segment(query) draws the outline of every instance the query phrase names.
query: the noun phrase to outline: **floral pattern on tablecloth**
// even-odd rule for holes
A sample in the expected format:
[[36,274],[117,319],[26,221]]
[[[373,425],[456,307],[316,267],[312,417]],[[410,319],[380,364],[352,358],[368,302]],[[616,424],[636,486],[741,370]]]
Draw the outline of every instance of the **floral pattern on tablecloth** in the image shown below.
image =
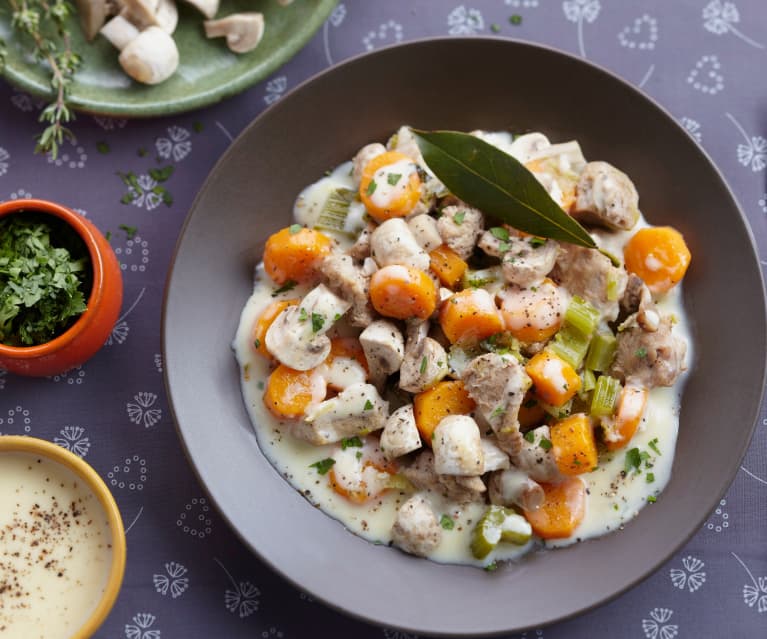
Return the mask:
[[[415,634],[367,625],[330,610],[273,573],[240,543],[206,498],[186,460],[173,427],[163,385],[159,324],[164,282],[179,229],[196,192],[215,161],[253,117],[311,75],[353,55],[427,35],[490,35],[519,38],[558,47],[607,67],[655,97],[714,159],[733,189],[749,219],[763,262],[767,266],[767,120],[767,87],[762,70],[767,62],[767,12],[763,0],[642,0],[469,0],[465,2],[433,0],[343,0],[304,50],[265,81],[241,95],[204,110],[168,118],[137,120],[81,115],[72,125],[77,139],[65,144],[57,160],[31,153],[41,101],[0,81],[0,201],[33,196],[58,200],[82,212],[110,237],[122,266],[125,286],[124,307],[104,349],[82,367],[47,379],[27,380],[0,372],[0,433],[45,437],[91,462],[109,485],[119,502],[127,532],[129,561],[122,595],[96,639],[140,639],[328,637],[414,639]],[[678,637],[767,637],[767,418],[763,415],[750,448],[730,490],[691,541],[649,579],[603,607],[563,623],[513,636],[531,638],[641,637],[663,639]]]

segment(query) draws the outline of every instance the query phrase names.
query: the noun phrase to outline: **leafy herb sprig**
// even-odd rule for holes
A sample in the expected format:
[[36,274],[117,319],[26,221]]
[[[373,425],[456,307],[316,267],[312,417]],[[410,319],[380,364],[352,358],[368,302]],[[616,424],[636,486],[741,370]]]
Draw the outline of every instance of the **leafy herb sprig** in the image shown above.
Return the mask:
[[[31,42],[36,63],[47,63],[51,74],[50,85],[54,95],[53,100],[40,112],[39,121],[47,124],[36,140],[35,153],[49,153],[55,160],[61,144],[66,140],[74,141],[74,134],[65,125],[76,117],[67,104],[67,100],[72,79],[82,62],[81,57],[72,51],[67,21],[73,13],[73,6],[66,0],[8,0],[12,13],[11,21],[12,27]],[[4,45],[0,41],[0,72],[5,64]]]

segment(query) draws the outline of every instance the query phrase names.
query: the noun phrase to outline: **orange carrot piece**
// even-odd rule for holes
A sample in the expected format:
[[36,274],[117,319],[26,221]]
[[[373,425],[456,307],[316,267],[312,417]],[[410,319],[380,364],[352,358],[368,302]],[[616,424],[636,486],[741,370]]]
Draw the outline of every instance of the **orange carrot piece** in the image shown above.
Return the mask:
[[[354,503],[361,504],[386,492],[389,488],[384,488],[381,490],[371,490],[366,480],[362,477],[354,488],[342,485],[337,476],[334,468],[331,468],[328,473],[328,482],[330,487],[338,494]],[[393,474],[397,470],[392,470],[390,466],[385,467],[368,460],[362,466],[362,475],[366,474],[371,468],[375,472]]]
[[550,427],[550,436],[553,447],[552,451],[557,465],[561,473],[565,475],[576,475],[592,471],[596,468],[598,461],[598,456],[592,421],[588,415],[581,413],[577,413],[557,422]]
[[502,317],[495,304],[493,297],[484,289],[466,289],[455,294],[443,302],[440,311],[439,320],[441,328],[451,343],[475,341],[479,341],[503,331],[504,325]]
[[268,410],[279,419],[295,419],[302,416],[313,397],[312,371],[297,371],[281,364],[270,374],[267,381],[263,400]]
[[557,539],[569,537],[582,521],[585,514],[586,490],[585,484],[578,477],[571,477],[558,484],[540,484],[544,491],[544,501],[539,509],[532,511],[522,511],[525,517],[531,525],[534,533],[542,539]]
[[553,281],[546,279],[537,287],[526,289],[507,289],[502,298],[501,310],[507,330],[515,337],[523,342],[535,342],[547,340],[557,332],[561,325],[564,310],[557,285]]
[[545,350],[540,352],[530,359],[524,368],[534,383],[536,396],[545,402],[554,406],[561,406],[574,396],[581,386],[581,379],[571,365],[552,353]]
[[470,413],[476,408],[476,404],[466,390],[462,381],[443,381],[438,383],[433,387],[416,395],[413,400],[416,425],[424,442],[430,446],[433,432],[440,422],[449,415],[465,415]]
[[653,293],[663,293],[670,289],[684,277],[691,260],[691,255],[682,235],[672,227],[652,227],[641,229],[629,240],[624,249],[624,259],[627,270],[641,277]]
[[437,276],[443,285],[449,288],[454,289],[463,276],[468,267],[467,263],[454,251],[448,246],[443,244],[430,252],[430,268]]
[[437,292],[435,284],[427,274],[419,269],[402,265],[388,265],[375,272],[371,278],[370,285],[370,297],[373,307],[383,316],[398,319],[406,319],[416,317],[422,319],[426,319],[431,316],[437,305]]
[[389,201],[383,207],[376,203],[374,195],[379,186],[377,180],[388,180],[389,175],[384,172],[376,176],[379,171],[392,164],[403,161],[412,163],[412,159],[399,152],[389,151],[376,156],[365,165],[362,173],[359,190],[359,195],[369,214],[379,222],[395,217],[403,217],[409,214],[415,207],[421,197],[421,180],[416,172],[412,172],[405,181],[400,174],[400,182],[394,186],[394,191]]
[[608,450],[617,450],[627,445],[635,433],[640,423],[645,410],[649,392],[643,387],[628,385],[622,389],[614,419],[603,419],[602,424],[605,444]]
[[296,225],[283,229],[268,238],[264,252],[264,265],[266,272],[273,281],[280,285],[284,285],[287,281],[293,281],[299,283],[310,283],[316,278],[318,265],[323,258],[330,253],[332,244],[330,238],[318,231],[307,228],[299,228]]
[[271,358],[271,355],[266,348],[265,341],[266,334],[270,326],[281,312],[290,306],[298,304],[300,299],[291,299],[289,300],[280,300],[270,303],[259,316],[254,326],[252,336],[252,342],[255,349],[259,354],[267,358]]

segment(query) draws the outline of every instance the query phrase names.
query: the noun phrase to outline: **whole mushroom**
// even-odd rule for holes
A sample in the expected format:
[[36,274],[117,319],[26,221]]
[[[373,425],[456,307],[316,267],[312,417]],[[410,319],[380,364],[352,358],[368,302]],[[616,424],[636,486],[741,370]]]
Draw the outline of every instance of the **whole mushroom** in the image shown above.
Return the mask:
[[225,37],[229,49],[236,53],[243,53],[253,50],[260,42],[264,33],[264,19],[263,14],[256,12],[246,12],[233,14],[217,20],[208,20],[204,22],[205,31],[208,38]]
[[158,26],[150,26],[127,44],[122,50],[119,57],[119,63],[129,76],[139,82],[152,85],[160,83],[170,77],[178,67],[179,61],[179,53],[173,38]]

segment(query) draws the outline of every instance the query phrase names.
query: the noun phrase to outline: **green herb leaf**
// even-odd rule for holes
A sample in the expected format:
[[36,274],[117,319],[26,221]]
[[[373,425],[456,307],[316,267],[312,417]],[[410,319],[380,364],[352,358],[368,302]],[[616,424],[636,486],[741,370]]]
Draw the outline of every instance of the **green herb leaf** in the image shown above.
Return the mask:
[[138,227],[122,224],[117,227],[125,232],[128,239],[131,240],[133,239],[138,231]]
[[655,478],[654,473],[650,472],[648,472],[646,476],[646,479],[647,483],[651,483],[655,481]]
[[635,447],[627,451],[625,458],[624,470],[627,474],[633,470],[638,471],[642,460],[641,458],[639,449]]
[[524,438],[527,442],[532,443],[535,441],[535,436],[534,432],[531,430],[524,434]]
[[551,449],[553,445],[551,441],[545,437],[540,439],[539,445],[543,450],[547,451]]
[[369,399],[365,401],[364,408],[365,411],[372,410],[373,408],[373,404]]
[[259,349],[261,345],[261,340],[257,338],[254,341],[254,347],[257,349]]
[[335,459],[331,458],[326,458],[309,465],[309,467],[316,468],[318,473],[321,475],[325,475],[332,468],[335,463]]
[[647,352],[646,348],[642,347],[639,347],[635,352],[636,357],[641,359],[646,357],[647,356]]
[[148,155],[148,151],[143,147],[140,147],[137,151],[137,155],[140,157],[145,157]]
[[174,171],[174,165],[170,165],[160,168],[154,168],[149,170],[149,176],[157,182],[160,183],[167,181],[170,178]]
[[493,562],[485,566],[484,569],[487,572],[493,572],[497,570],[498,566],[497,562],[493,560]]
[[587,231],[558,205],[528,169],[514,158],[486,142],[472,135],[451,131],[425,131],[413,129],[417,142],[427,165],[452,193],[469,204],[505,222],[518,229],[536,236],[564,241],[591,248],[596,248],[596,244]]
[[465,211],[461,211],[453,215],[453,220],[455,224],[460,226],[464,221],[465,219],[465,215],[466,215]]
[[314,333],[319,332],[322,328],[325,322],[325,316],[321,314],[316,313],[312,313],[311,317],[312,325],[312,329]]
[[357,460],[361,460],[363,456],[363,454],[361,451],[357,451],[355,454],[355,456]]
[[545,238],[533,237],[532,236],[529,240],[530,247],[537,248],[545,245],[547,241]]
[[394,186],[399,182],[402,177],[402,174],[392,173],[388,173],[387,177],[387,181],[389,185]]
[[199,121],[195,121],[192,126],[194,131],[197,133],[201,133],[204,129],[204,127],[203,123]]
[[496,24],[498,23],[493,23],[490,28],[493,33],[499,33],[501,29],[500,25]]
[[342,450],[346,450],[347,448],[351,448],[355,447],[360,448],[364,445],[361,440],[358,436],[353,436],[355,437],[341,439],[341,446]]
[[427,366],[427,358],[425,355],[422,359],[420,366],[420,374],[424,374],[426,372]]
[[294,224],[289,227],[289,233],[292,235],[299,233],[303,227],[299,224]]
[[658,438],[656,437],[649,441],[648,444],[649,448],[650,448],[658,455],[662,454],[658,447]]
[[282,286],[274,290],[270,296],[275,297],[280,294],[293,290],[298,283],[292,280],[287,280]]
[[440,520],[440,524],[443,529],[448,530],[453,530],[455,525],[453,518],[446,514],[442,514]]
[[371,180],[366,190],[366,195],[371,196],[375,191],[377,187],[375,180]]
[[657,500],[656,496],[652,495],[651,495],[647,497],[647,502],[650,503],[655,503]]
[[507,242],[509,241],[510,237],[509,233],[507,229],[502,227],[492,227],[489,232],[496,238],[502,241]]
[[305,308],[301,307],[299,309],[299,321],[303,322],[308,320],[309,319],[309,315]]
[[101,142],[97,142],[96,147],[98,152],[102,154],[108,154],[110,151],[110,147],[108,143],[104,141],[99,141]]
[[502,415],[506,412],[506,408],[502,406],[497,406],[492,412],[490,416],[491,420]]
[[105,238],[108,242],[111,241],[112,236],[112,232],[111,231],[107,231],[105,234]]
[[509,21],[512,25],[517,26],[519,26],[522,22],[522,16],[518,14],[513,14],[515,15],[510,16]]

